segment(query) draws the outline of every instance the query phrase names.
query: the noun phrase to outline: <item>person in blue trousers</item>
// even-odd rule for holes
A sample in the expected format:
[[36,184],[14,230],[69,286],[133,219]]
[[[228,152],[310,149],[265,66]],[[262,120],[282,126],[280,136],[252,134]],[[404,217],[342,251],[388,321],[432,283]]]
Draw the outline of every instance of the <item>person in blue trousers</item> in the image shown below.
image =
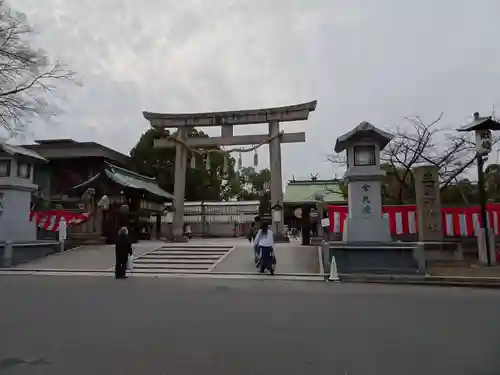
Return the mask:
[[269,225],[267,222],[263,222],[260,229],[257,234],[254,240],[254,246],[260,250],[260,257],[258,265],[260,269],[260,273],[264,273],[266,269],[270,271],[271,275],[275,274],[274,273],[275,265],[276,264],[274,252],[274,233],[269,229]]

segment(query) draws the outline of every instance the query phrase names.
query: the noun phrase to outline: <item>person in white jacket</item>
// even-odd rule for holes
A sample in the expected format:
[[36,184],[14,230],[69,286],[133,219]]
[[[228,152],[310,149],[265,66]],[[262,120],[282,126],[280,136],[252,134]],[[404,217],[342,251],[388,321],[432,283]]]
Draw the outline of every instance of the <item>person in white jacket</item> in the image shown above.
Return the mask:
[[259,261],[260,271],[262,274],[267,268],[270,272],[272,276],[274,273],[275,258],[274,251],[274,233],[269,229],[269,225],[267,222],[263,222],[260,229],[257,234],[254,241],[254,245],[260,249],[260,257]]

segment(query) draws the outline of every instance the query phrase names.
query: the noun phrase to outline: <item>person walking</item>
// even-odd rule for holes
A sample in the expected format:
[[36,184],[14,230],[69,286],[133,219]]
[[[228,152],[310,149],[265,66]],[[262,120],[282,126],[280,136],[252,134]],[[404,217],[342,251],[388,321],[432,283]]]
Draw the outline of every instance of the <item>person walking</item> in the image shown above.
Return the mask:
[[127,267],[127,263],[129,258],[132,254],[132,246],[128,236],[128,230],[125,226],[120,229],[117,238],[115,246],[115,279],[122,279],[127,278],[126,273]]
[[192,237],[192,233],[191,226],[188,224],[186,224],[185,229],[185,234],[188,240],[190,240]]
[[269,224],[266,222],[262,222],[261,227],[256,236],[254,240],[254,245],[259,247],[260,253],[260,260],[259,258],[260,273],[264,273],[267,268],[273,276],[276,260],[274,252],[274,233],[269,228]]

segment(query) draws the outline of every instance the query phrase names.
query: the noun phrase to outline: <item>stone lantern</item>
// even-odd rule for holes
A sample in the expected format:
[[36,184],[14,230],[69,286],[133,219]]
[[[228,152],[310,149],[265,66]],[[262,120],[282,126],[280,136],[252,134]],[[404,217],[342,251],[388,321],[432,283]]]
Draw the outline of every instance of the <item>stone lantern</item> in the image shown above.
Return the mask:
[[347,154],[347,170],[344,178],[348,183],[348,217],[344,227],[343,240],[347,242],[388,242],[392,241],[388,220],[382,216],[382,182],[386,174],[380,165],[380,153],[392,139],[392,135],[379,129],[367,122],[363,122],[354,129],[338,138],[335,145],[335,152],[339,153],[345,150]]
[[38,187],[34,182],[34,166],[40,163],[45,163],[48,161],[33,151],[24,148],[3,143],[0,143],[0,242],[7,241],[35,241],[37,237],[37,231],[35,222],[29,220],[29,215],[32,197],[32,194],[37,191]]

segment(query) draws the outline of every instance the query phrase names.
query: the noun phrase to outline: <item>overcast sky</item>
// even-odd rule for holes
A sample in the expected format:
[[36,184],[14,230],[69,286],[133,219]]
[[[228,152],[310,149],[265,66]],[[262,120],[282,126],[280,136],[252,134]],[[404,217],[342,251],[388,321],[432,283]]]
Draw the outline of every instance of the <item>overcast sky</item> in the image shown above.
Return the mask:
[[[306,131],[306,143],[285,145],[282,150],[284,179],[307,177],[318,172],[321,178],[331,178],[334,170],[324,158],[332,149],[337,137],[366,120],[382,128],[401,123],[404,116],[417,114],[430,121],[444,111],[443,125],[459,126],[468,121],[474,111],[490,114],[494,103],[500,110],[500,1],[495,0],[210,0],[15,0],[10,3],[25,12],[38,31],[37,44],[78,72],[84,87],[67,87],[62,107],[65,112],[53,125],[33,124],[31,139],[66,137],[81,141],[93,140],[127,154],[148,126],[142,115],[143,110],[161,112],[201,112],[278,106],[318,100],[317,110],[312,112],[308,121],[282,124],[286,131]],[[241,134],[267,131],[266,125],[242,126],[234,132]],[[268,148],[264,146],[260,152],[261,167],[268,166]],[[244,161],[250,166],[253,159],[249,154]]]

